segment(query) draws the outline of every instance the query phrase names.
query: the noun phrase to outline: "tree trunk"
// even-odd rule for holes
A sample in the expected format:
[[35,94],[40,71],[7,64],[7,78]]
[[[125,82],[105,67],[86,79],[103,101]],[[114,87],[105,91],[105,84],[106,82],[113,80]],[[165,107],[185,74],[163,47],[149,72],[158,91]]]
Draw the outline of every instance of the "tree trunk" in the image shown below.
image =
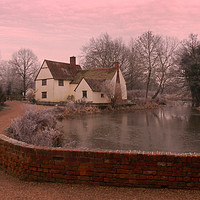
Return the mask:
[[150,81],[151,75],[151,70],[150,68],[147,80],[146,91],[145,100],[147,103],[148,94]]

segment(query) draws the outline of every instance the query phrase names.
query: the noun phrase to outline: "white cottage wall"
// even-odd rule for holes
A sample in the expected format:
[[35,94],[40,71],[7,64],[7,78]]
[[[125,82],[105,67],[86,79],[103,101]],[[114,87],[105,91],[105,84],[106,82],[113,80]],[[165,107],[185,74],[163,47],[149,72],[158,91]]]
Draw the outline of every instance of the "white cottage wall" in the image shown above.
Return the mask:
[[85,80],[86,79],[82,79],[75,91],[75,98],[76,102],[78,100],[82,100],[83,95],[83,91],[87,91],[87,98],[85,99],[87,103],[88,102],[93,102],[93,92]]
[[[36,92],[35,99],[38,101],[52,101],[53,97],[54,84],[54,80],[50,71],[46,63],[47,62],[44,62],[40,70],[36,80],[35,83]],[[47,98],[42,98],[42,92],[46,92],[47,94]],[[46,85],[42,85],[42,80],[43,80],[46,79]]]
[[[42,80],[36,80],[36,100],[38,101],[42,101],[51,102],[54,97],[54,92],[53,94],[54,88],[54,80],[52,79],[47,79],[47,85],[42,85]],[[46,92],[47,94],[47,98],[42,98],[42,92]]]
[[103,98],[102,96],[101,98],[101,94],[104,94],[101,92],[93,92],[93,103],[109,103],[110,101],[110,100],[106,95],[105,93]]
[[64,80],[64,84],[63,86],[59,86],[58,82],[59,82],[58,80],[54,80],[54,92],[53,90],[54,94],[53,102],[67,101],[67,99],[70,94],[70,81],[68,81]]

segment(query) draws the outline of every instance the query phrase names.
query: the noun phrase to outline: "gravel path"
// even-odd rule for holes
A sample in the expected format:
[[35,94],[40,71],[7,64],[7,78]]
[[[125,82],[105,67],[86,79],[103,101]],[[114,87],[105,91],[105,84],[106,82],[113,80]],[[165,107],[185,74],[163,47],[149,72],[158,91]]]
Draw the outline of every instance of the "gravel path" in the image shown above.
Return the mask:
[[133,200],[200,200],[200,191],[196,190],[184,190],[154,189],[136,188],[110,187],[100,186],[86,185],[72,184],[50,183],[26,182],[17,179],[4,173],[4,172],[0,170],[0,199],[3,200],[39,200],[87,200]]
[[8,127],[12,120],[13,119],[17,117],[20,117],[25,110],[25,108],[26,104],[21,102],[13,101],[11,102],[6,102],[7,107],[1,111],[0,112],[0,133],[3,133],[5,129],[6,128]]
[[[200,190],[186,190],[158,189],[136,188],[113,187],[88,185],[72,184],[50,183],[27,182],[20,180],[11,176],[0,170],[0,200],[64,200],[116,200],[200,200]],[[4,110],[0,112],[0,134],[7,127],[13,118],[18,117],[24,112],[25,108],[25,104],[20,102],[8,102],[8,107]]]

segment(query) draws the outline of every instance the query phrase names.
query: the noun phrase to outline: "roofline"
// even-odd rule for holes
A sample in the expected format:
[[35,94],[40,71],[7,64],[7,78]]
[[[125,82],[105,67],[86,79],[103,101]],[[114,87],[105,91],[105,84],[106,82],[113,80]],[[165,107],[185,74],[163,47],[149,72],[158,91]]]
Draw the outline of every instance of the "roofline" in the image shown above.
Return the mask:
[[63,62],[51,60],[46,59],[43,61],[48,61],[58,63],[67,64],[71,64],[69,63]]
[[77,85],[75,89],[74,90],[76,93],[76,90],[80,84],[83,79],[85,80],[87,84],[90,88],[92,91],[93,91],[87,82],[84,77],[83,77]]
[[[45,59],[44,61],[54,62],[57,63],[66,64],[70,65],[70,63],[62,62],[58,61],[50,60]],[[77,66],[81,66],[78,64],[74,65]]]
[[87,69],[83,69],[80,71],[85,71],[98,70],[104,70],[109,69],[107,70],[112,69],[116,69],[117,71],[117,68],[115,67],[111,67],[109,68],[93,68]]
[[36,76],[34,80],[35,82],[40,72],[43,65],[46,60],[44,60]]

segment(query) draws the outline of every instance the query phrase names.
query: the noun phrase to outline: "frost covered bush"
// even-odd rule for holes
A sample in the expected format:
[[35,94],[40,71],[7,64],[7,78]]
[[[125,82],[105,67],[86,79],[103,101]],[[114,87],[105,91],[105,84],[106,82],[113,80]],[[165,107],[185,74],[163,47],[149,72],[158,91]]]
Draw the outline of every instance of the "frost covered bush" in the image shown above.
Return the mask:
[[31,106],[30,106],[28,107],[27,107],[26,111],[22,118],[18,118],[12,121],[12,122],[8,130],[11,137],[17,140],[25,142],[29,144],[40,146],[55,147],[62,146],[62,134],[57,130],[56,129],[56,119],[54,118],[52,109],[48,109],[40,110],[35,107]]
[[35,102],[35,93],[33,89],[29,89],[26,94],[26,97],[29,102]]
[[164,96],[165,95],[160,95],[160,94],[154,99],[151,98],[154,96],[154,92],[153,91],[149,91],[149,94],[146,102],[145,94],[145,90],[131,90],[127,92],[127,96],[128,100],[129,100],[138,104],[143,104],[147,102],[155,102],[159,104],[164,104],[164,105],[166,104],[166,100]]
[[64,117],[68,117],[78,114],[86,114],[99,113],[101,112],[100,109],[94,106],[83,105],[79,104],[73,104],[75,105],[70,105],[66,106],[65,110],[63,114]]

